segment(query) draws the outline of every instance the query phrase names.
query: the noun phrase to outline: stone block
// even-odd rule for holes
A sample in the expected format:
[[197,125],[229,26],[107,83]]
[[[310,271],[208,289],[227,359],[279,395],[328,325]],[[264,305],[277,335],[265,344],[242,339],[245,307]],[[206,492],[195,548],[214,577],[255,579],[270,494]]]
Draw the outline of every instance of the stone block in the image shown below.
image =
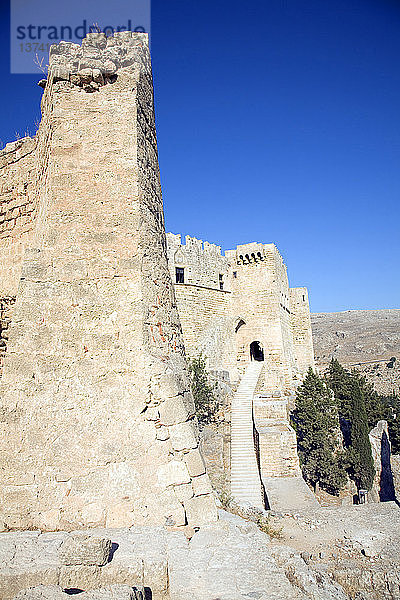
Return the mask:
[[190,477],[186,466],[184,462],[176,460],[172,460],[158,468],[157,474],[159,483],[161,487],[165,489],[169,486],[190,483]]
[[39,568],[35,570],[29,569],[24,570],[21,567],[17,568],[14,567],[2,568],[0,572],[0,598],[7,600],[12,598],[21,590],[31,587],[37,586],[40,584],[48,586],[53,586],[59,584],[59,573],[58,569],[54,567],[50,568]]
[[167,593],[168,587],[168,576],[167,559],[166,554],[162,552],[158,549],[154,547],[153,551],[146,552],[143,558],[144,572],[144,580],[146,587],[150,587],[153,595],[160,592]]
[[160,441],[165,441],[169,439],[169,431],[167,427],[163,426],[156,428],[156,439]]
[[14,600],[66,600],[68,596],[59,585],[40,585],[33,587],[20,591],[14,598]]
[[[145,600],[144,588],[134,588],[127,585],[116,584],[102,588],[78,594],[81,600]],[[50,586],[44,585],[40,585],[20,591],[13,600],[69,600],[70,594],[66,592],[58,585]]]
[[192,485],[190,483],[186,484],[178,485],[174,487],[174,491],[179,501],[184,503],[187,500],[193,497],[194,494]]
[[217,510],[213,496],[209,494],[210,495],[196,496],[186,501],[184,504],[186,510],[188,521],[192,527],[201,527],[213,521],[217,521]]
[[97,566],[70,565],[72,566],[61,566],[59,573],[59,584],[65,589],[71,588],[82,589],[95,589],[100,587],[102,568]]
[[161,494],[161,498],[163,507],[164,524],[168,526],[182,526],[186,524],[186,513],[182,503],[179,501],[174,493],[170,488]]
[[193,427],[191,422],[187,422],[171,426],[169,427],[171,444],[173,449],[178,451],[187,450],[193,449],[197,447],[197,441]]
[[77,533],[78,534],[71,534],[61,545],[59,549],[59,557],[62,564],[67,565],[103,566],[108,562],[111,549],[111,540],[102,538],[94,537],[90,535]]
[[144,588],[133,588],[127,585],[115,584],[100,589],[89,591],[79,596],[83,600],[145,600]]
[[205,464],[202,456],[199,450],[197,449],[190,451],[184,455],[184,459],[188,469],[189,473],[192,477],[196,477],[202,475],[206,472]]
[[98,576],[98,587],[109,585],[117,581],[131,586],[139,586],[143,585],[143,560],[138,555],[132,554],[131,557],[127,558],[123,561],[113,561],[100,569]]
[[182,401],[182,396],[176,396],[178,397],[168,398],[160,404],[159,408],[160,418],[160,422],[164,425],[173,425],[187,421],[189,414]]
[[193,477],[192,482],[193,490],[195,496],[199,496],[212,493],[212,489],[208,475],[204,474],[197,477]]
[[126,501],[122,501],[114,504],[107,510],[106,527],[112,528],[128,527],[134,524],[134,513],[132,503]]

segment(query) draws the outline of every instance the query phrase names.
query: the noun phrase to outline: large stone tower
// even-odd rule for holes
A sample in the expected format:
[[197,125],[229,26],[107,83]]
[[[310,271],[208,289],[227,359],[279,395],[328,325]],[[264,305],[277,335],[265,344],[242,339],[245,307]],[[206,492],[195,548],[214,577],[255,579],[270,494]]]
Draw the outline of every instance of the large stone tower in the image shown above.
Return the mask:
[[9,146],[2,152],[3,206],[26,206],[16,219],[7,219],[0,236],[0,275],[10,278],[1,286],[7,309],[12,311],[1,387],[0,496],[0,521],[17,528],[67,529],[90,526],[128,526],[134,523],[196,525],[215,518],[215,508],[207,475],[198,447],[194,408],[187,377],[181,331],[167,260],[154,119],[152,80],[147,35],[122,32],[110,38],[95,33],[87,35],[81,46],[64,42],[51,48],[49,72],[42,102],[42,121],[36,139]]

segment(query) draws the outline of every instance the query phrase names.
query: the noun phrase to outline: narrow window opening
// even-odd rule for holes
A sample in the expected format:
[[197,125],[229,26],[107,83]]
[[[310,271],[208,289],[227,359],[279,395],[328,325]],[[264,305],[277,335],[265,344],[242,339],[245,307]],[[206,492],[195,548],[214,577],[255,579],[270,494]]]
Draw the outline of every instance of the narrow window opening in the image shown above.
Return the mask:
[[176,278],[176,283],[184,283],[184,268],[178,267],[175,268]]
[[223,290],[224,288],[223,275],[221,274],[219,274],[219,286],[220,290]]
[[237,278],[237,271],[233,271],[233,278]]

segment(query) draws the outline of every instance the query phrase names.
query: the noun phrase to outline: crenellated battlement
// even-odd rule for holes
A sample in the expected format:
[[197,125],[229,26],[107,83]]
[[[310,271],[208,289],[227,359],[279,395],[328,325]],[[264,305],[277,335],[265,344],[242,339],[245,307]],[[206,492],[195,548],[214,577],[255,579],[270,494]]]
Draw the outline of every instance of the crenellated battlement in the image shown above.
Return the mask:
[[222,254],[220,246],[188,235],[185,238],[185,244],[182,244],[180,234],[167,233],[167,249],[169,266],[172,278],[175,283],[183,283],[218,289],[226,291],[227,279],[227,274],[229,266],[229,260]]
[[82,45],[64,41],[51,46],[48,81],[65,81],[88,92],[98,91],[102,86],[115,82],[121,73],[133,73],[136,68],[145,69],[150,73],[150,59],[148,49],[148,35],[144,33],[139,33],[127,31],[122,31],[108,37],[103,33],[89,33],[82,41]]
[[203,240],[187,235],[185,237],[185,244],[182,243],[182,238],[181,234],[166,233],[168,246],[178,248],[176,247],[180,247],[185,250],[191,251],[202,252],[209,254],[213,254],[218,256],[222,256],[221,246],[211,243],[207,241],[203,242]]
[[251,243],[239,245],[234,249],[225,251],[225,256],[229,257],[231,261],[235,262],[239,265],[243,265],[267,261],[272,258],[273,258],[284,264],[283,258],[275,244],[271,243],[265,244],[258,242],[251,242]]

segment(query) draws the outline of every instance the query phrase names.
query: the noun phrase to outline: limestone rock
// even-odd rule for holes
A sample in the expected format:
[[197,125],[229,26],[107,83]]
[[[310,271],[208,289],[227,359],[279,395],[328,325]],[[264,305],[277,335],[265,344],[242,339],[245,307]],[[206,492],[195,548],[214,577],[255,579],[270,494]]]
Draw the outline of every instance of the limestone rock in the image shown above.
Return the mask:
[[185,454],[185,461],[190,475],[196,477],[205,473],[206,470],[204,461],[202,456],[199,450],[192,450]]
[[68,597],[61,587],[57,585],[51,586],[43,585],[39,585],[28,589],[22,590],[14,597],[14,600],[66,600]]
[[209,522],[209,516],[214,509],[216,514],[215,502],[212,495],[208,494],[209,495],[197,496],[189,499],[184,504],[188,518],[188,522],[194,527],[200,527]]
[[145,600],[144,589],[133,588],[127,585],[120,585],[116,584],[99,589],[90,591],[81,595],[82,600]]
[[198,444],[192,425],[189,423],[179,423],[179,424],[171,426],[169,428],[171,443],[174,450],[180,451],[184,450],[188,450],[196,448]]
[[[133,588],[127,585],[122,585],[116,584],[92,591],[80,593],[78,597],[82,600],[145,600],[144,589]],[[59,586],[44,586],[40,585],[29,589],[23,590],[16,595],[14,600],[68,600],[71,596],[67,593]]]
[[206,494],[211,494],[212,490],[210,482],[208,476],[204,475],[200,475],[196,477],[193,477],[192,482],[193,491],[195,496],[200,496]]
[[172,460],[158,468],[158,480],[162,488],[165,488],[172,485],[179,485],[189,483],[191,479],[185,464],[183,461]]
[[318,581],[318,577],[313,574],[299,556],[300,565],[296,571],[286,573],[285,568],[290,567],[288,558],[282,561],[282,566],[278,564],[273,555],[268,536],[260,532],[255,525],[238,518],[234,518],[214,525],[203,527],[192,538],[189,544],[185,544],[182,540],[171,538],[168,550],[170,593],[171,600],[212,600],[218,598],[240,600],[248,600],[252,598],[263,600],[306,600],[349,600],[338,584],[331,584],[326,577],[321,585]]
[[164,400],[161,404],[159,408],[160,416],[160,422],[164,425],[173,425],[184,422],[188,419],[189,415],[184,405],[181,401],[181,399],[178,395],[178,397],[168,398]]
[[304,592],[307,598],[314,600],[348,600],[348,596],[339,584],[334,582],[324,573],[313,571],[307,564],[303,557],[290,548],[283,546],[276,546],[272,545],[270,550],[278,565],[283,568],[286,576],[290,583]]
[[77,533],[78,534],[71,534],[61,545],[59,551],[59,556],[62,564],[67,565],[89,565],[103,566],[108,562],[111,549],[111,540],[107,539],[94,537],[90,535]]

